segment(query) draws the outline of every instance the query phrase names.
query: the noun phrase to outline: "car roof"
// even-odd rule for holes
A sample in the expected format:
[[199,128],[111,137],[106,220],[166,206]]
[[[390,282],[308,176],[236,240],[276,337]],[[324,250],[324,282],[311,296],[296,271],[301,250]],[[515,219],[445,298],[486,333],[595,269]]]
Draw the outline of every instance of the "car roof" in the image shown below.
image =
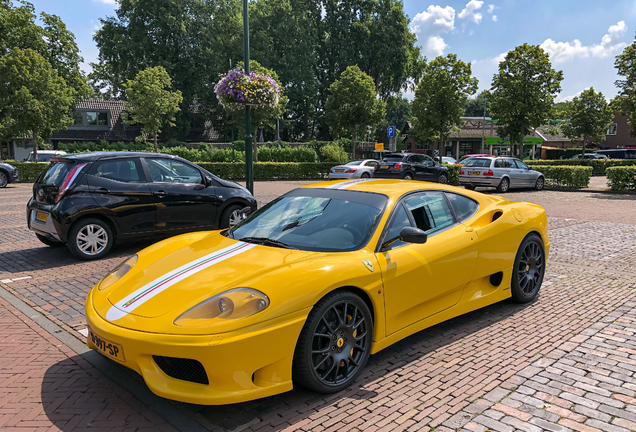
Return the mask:
[[[38,154],[54,154],[63,155],[67,154],[66,152],[58,150],[39,150],[38,148]],[[33,151],[31,151],[31,154],[33,154]]]
[[64,155],[60,155],[62,159],[84,161],[94,161],[104,159],[126,158],[131,157],[159,157],[180,160],[184,160],[177,156],[159,153],[138,152],[122,151],[101,151],[99,152],[77,153]]

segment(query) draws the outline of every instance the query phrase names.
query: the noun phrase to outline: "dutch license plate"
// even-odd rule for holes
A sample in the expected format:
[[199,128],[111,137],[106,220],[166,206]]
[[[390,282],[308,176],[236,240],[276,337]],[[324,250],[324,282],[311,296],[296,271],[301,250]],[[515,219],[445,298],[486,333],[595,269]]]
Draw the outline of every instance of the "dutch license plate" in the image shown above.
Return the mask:
[[339,172],[344,172],[344,169],[337,169],[334,171]]
[[482,174],[478,171],[469,171],[468,174],[471,175],[479,175]]
[[36,220],[43,222],[47,222],[46,221],[48,217],[48,214],[44,212],[40,212],[38,211],[36,215]]
[[380,168],[383,169],[387,169],[390,167],[387,165],[381,165]]
[[107,356],[122,362],[125,362],[125,358],[123,349],[122,345],[111,341],[101,337],[94,333],[90,327],[88,329],[89,333],[89,337],[91,341],[97,348],[99,350]]

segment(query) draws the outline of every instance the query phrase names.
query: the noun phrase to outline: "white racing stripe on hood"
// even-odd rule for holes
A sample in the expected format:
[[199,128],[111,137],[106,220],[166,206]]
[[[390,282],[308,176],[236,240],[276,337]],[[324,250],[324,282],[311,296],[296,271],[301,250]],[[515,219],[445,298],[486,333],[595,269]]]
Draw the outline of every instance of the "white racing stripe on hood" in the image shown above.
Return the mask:
[[351,180],[331,185],[326,187],[325,189],[339,189],[337,190],[345,189],[351,186],[353,186],[360,183],[377,180],[378,179],[354,179],[356,180]]
[[173,285],[213,265],[249,250],[258,244],[240,242],[202,257],[188,263],[166,274],[159,277],[135,291],[118,302],[107,311],[106,320],[114,321],[123,317],[139,306],[168,288]]

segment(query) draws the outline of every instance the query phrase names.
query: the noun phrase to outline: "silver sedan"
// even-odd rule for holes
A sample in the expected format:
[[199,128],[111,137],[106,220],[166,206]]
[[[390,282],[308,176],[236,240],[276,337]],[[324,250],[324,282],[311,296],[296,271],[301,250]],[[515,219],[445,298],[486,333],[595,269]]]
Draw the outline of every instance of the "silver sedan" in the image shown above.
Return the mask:
[[374,168],[379,162],[376,160],[370,159],[368,160],[357,160],[349,162],[343,165],[336,166],[330,169],[329,176],[329,180],[338,179],[367,178],[373,177]]
[[476,187],[495,187],[500,192],[505,192],[512,188],[533,188],[540,191],[544,188],[545,180],[542,173],[534,170],[518,159],[507,157],[478,157],[470,160],[462,166],[459,176],[459,183],[468,189],[472,190]]

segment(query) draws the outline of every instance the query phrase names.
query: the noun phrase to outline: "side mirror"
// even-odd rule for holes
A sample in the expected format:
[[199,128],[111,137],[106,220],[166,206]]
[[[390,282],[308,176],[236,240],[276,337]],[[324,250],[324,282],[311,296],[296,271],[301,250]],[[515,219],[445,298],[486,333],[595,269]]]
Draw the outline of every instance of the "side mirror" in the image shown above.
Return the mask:
[[529,165],[527,169],[530,171],[531,171],[534,169],[531,167]]
[[400,231],[399,239],[404,242],[411,243],[422,244],[426,243],[427,239],[427,233],[419,228],[409,227],[405,227]]
[[250,215],[252,210],[251,207],[245,207],[241,209],[240,214],[240,219],[241,221],[245,219]]
[[207,176],[205,176],[205,182],[206,187],[212,186],[213,185],[213,181],[211,177]]

